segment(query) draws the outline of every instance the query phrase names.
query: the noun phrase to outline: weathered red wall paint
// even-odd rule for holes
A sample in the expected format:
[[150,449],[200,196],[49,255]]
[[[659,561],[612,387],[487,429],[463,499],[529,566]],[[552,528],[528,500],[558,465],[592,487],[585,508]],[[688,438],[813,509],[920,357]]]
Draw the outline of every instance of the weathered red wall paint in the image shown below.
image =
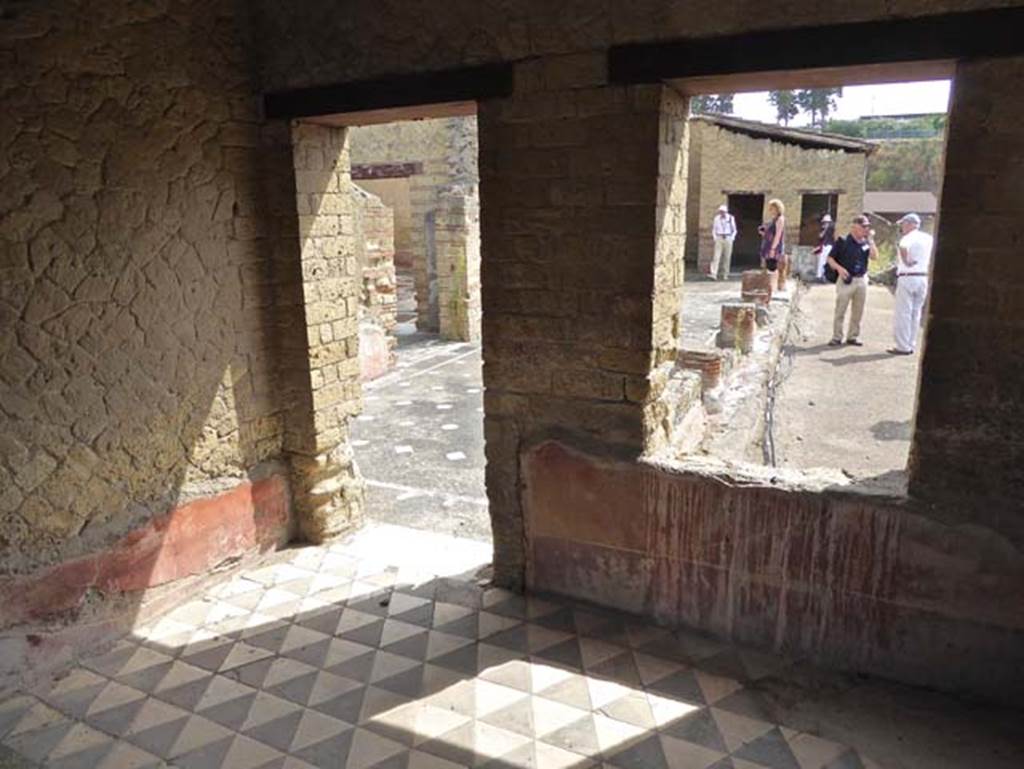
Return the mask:
[[79,607],[89,591],[120,595],[136,593],[190,576],[202,574],[229,559],[272,548],[287,541],[290,523],[290,502],[287,480],[280,474],[253,482],[246,482],[219,496],[192,501],[149,521],[142,527],[128,534],[107,549],[56,565],[38,573],[0,579],[0,627],[57,619]]
[[1024,554],[997,532],[974,525],[954,526],[927,515],[912,504],[885,498],[739,484],[652,464],[596,458],[549,441],[528,451],[523,459],[527,552],[527,583],[530,589],[566,594],[648,616],[666,624],[702,629],[719,637],[806,656],[827,665],[1016,702],[1024,701]]

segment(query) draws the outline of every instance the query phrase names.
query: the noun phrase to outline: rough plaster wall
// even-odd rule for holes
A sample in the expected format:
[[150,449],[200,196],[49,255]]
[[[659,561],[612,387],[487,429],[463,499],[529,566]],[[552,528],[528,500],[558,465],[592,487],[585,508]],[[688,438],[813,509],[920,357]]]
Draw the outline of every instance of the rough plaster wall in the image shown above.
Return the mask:
[[340,14],[335,5],[314,0],[281,3],[276,0],[259,0],[256,6],[267,44],[262,48],[261,67],[264,84],[273,89],[320,84],[406,72],[439,70],[469,64],[564,54],[601,48],[611,44],[715,35],[821,24],[825,18],[830,24],[1017,5],[1016,0],[856,0],[842,4],[788,0],[774,4],[768,14],[762,1],[738,0],[715,3],[712,13],[704,0],[570,0],[554,3],[547,0],[453,0],[439,13],[436,3],[425,0],[351,0]]
[[202,495],[236,482],[262,460],[280,454],[281,430],[268,356],[266,228],[260,202],[258,101],[247,68],[245,24],[230,1],[211,3],[200,13],[183,3],[43,3],[15,8],[0,21],[0,258],[0,570],[25,570],[95,548],[167,508],[178,498]]
[[865,186],[866,155],[823,149],[809,149],[747,136],[696,120],[690,123],[701,146],[701,193],[698,199],[699,237],[698,263],[702,268],[711,263],[713,251],[711,228],[716,209],[725,199],[724,191],[747,191],[765,194],[765,202],[776,196],[786,207],[786,250],[791,252],[799,240],[802,195],[799,190],[831,191],[840,190],[836,220],[840,223],[840,234],[845,234],[844,226],[851,216],[862,211]]

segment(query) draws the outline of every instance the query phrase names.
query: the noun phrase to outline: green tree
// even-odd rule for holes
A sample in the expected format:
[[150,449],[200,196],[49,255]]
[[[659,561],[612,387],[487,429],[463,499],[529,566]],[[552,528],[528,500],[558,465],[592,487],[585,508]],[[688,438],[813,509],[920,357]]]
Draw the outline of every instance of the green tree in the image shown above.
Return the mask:
[[709,94],[692,97],[691,102],[691,112],[695,114],[733,114],[733,94]]
[[792,90],[774,90],[768,92],[768,100],[776,109],[777,122],[788,126],[791,119],[800,113],[800,106],[797,100],[796,92]]
[[943,171],[943,139],[931,139],[882,142],[874,153],[868,157],[866,184],[867,190],[916,191],[921,190],[939,193]]
[[836,97],[842,96],[842,87],[833,88],[804,89],[797,92],[795,97],[797,104],[802,110],[810,113],[812,126],[824,127],[829,114],[835,110],[837,106]]

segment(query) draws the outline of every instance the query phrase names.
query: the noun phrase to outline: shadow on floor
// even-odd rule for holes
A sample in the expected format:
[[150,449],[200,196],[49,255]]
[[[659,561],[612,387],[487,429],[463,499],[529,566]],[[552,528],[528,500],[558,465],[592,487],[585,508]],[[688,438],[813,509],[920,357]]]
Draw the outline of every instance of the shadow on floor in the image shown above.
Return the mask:
[[912,436],[912,425],[910,420],[899,421],[889,420],[882,420],[872,425],[870,429],[872,434],[876,440],[889,441],[910,441]]
[[342,548],[307,548],[286,553],[287,559],[239,577],[141,630],[106,654],[85,661],[51,689],[0,710],[0,734],[9,746],[31,759],[55,767],[150,767],[166,760],[183,769],[309,769],[387,769],[417,767],[520,769],[543,766],[583,769],[601,762],[614,769],[729,766],[795,767],[876,766],[851,747],[780,726],[775,705],[754,685],[779,673],[789,662],[731,646],[698,634],[665,630],[624,614],[555,598],[525,597],[481,585],[477,567],[457,576],[410,579],[408,570],[354,558]]

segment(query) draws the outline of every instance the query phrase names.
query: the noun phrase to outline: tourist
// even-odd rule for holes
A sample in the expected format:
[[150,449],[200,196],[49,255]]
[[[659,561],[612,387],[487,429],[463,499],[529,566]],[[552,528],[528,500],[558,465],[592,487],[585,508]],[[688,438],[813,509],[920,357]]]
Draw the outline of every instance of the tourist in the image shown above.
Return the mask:
[[836,240],[827,259],[827,263],[836,276],[836,298],[832,338],[828,345],[837,346],[843,343],[843,327],[847,309],[852,304],[846,341],[848,345],[861,346],[860,331],[867,295],[867,274],[869,261],[877,259],[878,251],[868,217],[862,214],[852,216],[849,235]]
[[821,218],[821,228],[819,236],[819,245],[814,249],[818,256],[816,276],[819,281],[824,282],[824,271],[828,256],[835,242],[835,227],[834,222],[830,214],[826,213]]
[[917,213],[908,213],[898,221],[902,236],[897,247],[897,277],[894,316],[894,347],[887,351],[892,354],[909,355],[915,352],[917,333],[921,325],[922,312],[927,297],[929,272],[933,246],[933,237],[920,229],[921,221]]
[[727,205],[723,204],[719,206],[713,221],[712,231],[714,243],[713,257],[708,274],[709,279],[726,279],[730,273],[733,243],[737,233],[735,218],[729,213]]
[[784,206],[779,199],[772,199],[767,204],[769,220],[758,229],[762,237],[760,250],[761,266],[771,272],[780,271],[778,288],[784,291],[784,272],[779,268],[784,266],[785,257],[784,252],[785,246],[784,227],[785,229]]

